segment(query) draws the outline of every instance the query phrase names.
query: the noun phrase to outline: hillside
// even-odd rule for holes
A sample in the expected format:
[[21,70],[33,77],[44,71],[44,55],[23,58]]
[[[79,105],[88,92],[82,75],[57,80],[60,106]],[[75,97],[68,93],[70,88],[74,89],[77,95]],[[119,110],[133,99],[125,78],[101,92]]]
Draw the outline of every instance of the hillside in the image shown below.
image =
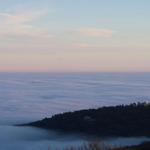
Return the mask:
[[150,136],[150,106],[146,107],[140,104],[136,105],[134,102],[134,104],[126,105],[127,106],[122,105],[116,106],[104,107],[96,109],[83,110],[71,112],[67,112],[62,114],[57,114],[53,116],[50,118],[46,118],[42,120],[25,124],[19,125],[22,126],[31,126],[38,127],[46,129],[51,129],[58,130],[66,132],[77,132],[90,134],[102,136]]

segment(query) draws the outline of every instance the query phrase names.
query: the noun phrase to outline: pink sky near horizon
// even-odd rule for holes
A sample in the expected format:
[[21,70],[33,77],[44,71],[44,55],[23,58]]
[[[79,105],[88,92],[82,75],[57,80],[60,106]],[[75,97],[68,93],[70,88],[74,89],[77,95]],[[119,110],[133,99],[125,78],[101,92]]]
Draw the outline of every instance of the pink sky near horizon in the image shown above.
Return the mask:
[[51,2],[46,1],[40,2],[33,0],[30,2],[23,1],[19,2],[16,0],[11,5],[6,2],[3,3],[3,8],[0,1],[0,72],[150,72],[150,46],[149,42],[150,38],[149,29],[149,16],[147,15],[149,11],[148,6],[149,2],[147,0],[145,3],[139,2],[135,4],[128,1],[120,3],[114,0],[113,4],[110,0],[110,6],[105,2],[100,1],[98,2],[80,2],[77,0],[72,6],[68,0],[63,3]]

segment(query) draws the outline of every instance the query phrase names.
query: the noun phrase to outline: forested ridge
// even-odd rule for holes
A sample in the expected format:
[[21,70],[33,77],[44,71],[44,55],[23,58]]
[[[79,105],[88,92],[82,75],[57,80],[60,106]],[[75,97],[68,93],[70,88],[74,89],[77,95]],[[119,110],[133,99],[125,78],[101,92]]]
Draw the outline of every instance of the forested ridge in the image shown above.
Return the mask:
[[33,126],[42,128],[47,129],[53,129],[62,131],[70,133],[71,132],[75,132],[84,133],[102,136],[150,136],[150,106],[144,106],[140,104],[137,104],[133,103],[135,104],[125,105],[121,105],[105,107],[100,108],[96,109],[81,110],[72,112],[66,112],[61,114],[57,114],[53,116],[50,118],[46,118],[42,120],[25,124],[19,125],[22,126]]

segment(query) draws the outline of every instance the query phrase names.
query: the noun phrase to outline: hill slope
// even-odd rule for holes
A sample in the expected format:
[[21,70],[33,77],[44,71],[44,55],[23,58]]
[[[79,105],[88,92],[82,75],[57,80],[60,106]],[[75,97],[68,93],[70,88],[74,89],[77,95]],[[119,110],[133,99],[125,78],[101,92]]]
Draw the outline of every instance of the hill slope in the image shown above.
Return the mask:
[[20,125],[21,126],[33,126],[48,129],[53,129],[68,132],[81,132],[89,134],[104,136],[150,136],[150,106],[144,107],[146,106],[132,104],[127,106],[122,105],[113,107],[112,106],[95,109],[83,110],[72,112],[68,112],[61,114],[57,114],[53,116],[50,118],[46,118],[40,121],[38,121]]

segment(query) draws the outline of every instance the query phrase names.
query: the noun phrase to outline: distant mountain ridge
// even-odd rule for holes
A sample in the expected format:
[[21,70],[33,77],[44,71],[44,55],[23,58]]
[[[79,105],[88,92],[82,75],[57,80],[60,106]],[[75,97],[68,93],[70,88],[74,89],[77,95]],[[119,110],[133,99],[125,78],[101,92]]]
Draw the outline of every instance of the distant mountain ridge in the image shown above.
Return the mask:
[[66,112],[61,114],[57,114],[53,116],[50,118],[46,118],[42,120],[25,124],[19,125],[20,126],[32,126],[47,129],[52,129],[70,133],[71,132],[80,133],[84,133],[102,136],[123,136],[127,137],[132,136],[150,136],[150,105],[146,105],[139,103],[138,104],[132,103],[134,104],[126,105],[121,105],[105,107],[100,108],[96,109],[81,110],[72,112]]

